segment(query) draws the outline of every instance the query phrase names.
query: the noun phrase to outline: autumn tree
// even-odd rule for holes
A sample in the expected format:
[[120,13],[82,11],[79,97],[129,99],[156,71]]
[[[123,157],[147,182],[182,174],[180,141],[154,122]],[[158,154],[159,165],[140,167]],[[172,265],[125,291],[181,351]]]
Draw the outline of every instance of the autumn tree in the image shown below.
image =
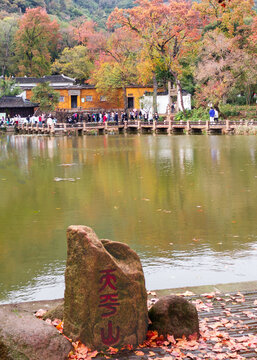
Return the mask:
[[51,60],[51,56],[55,50],[59,39],[59,26],[56,20],[51,20],[45,9],[39,7],[32,9],[27,9],[25,14],[22,17],[19,23],[19,27],[16,33],[15,39],[16,43],[16,54],[18,62],[18,67],[20,75],[33,76],[42,76],[50,73]]
[[[109,26],[120,26],[136,34],[141,40],[141,44],[149,58],[154,68],[161,63],[168,72],[174,77],[181,100],[182,100],[182,90],[180,81],[181,77],[182,69],[180,62],[181,59],[190,48],[192,43],[198,40],[200,35],[200,23],[197,11],[193,10],[191,4],[186,1],[169,0],[167,3],[162,0],[136,0],[137,6],[131,9],[115,9],[109,18],[108,22]],[[154,87],[155,89],[156,77],[155,70],[153,73]],[[184,111],[183,102],[181,101],[182,108]],[[158,110],[155,107],[154,111]]]
[[252,10],[253,0],[244,0],[242,1],[234,0],[226,4],[226,7],[220,7],[215,0],[204,0],[200,3],[193,6],[199,10],[201,18],[208,23],[204,30],[204,35],[200,44],[198,62],[195,73],[198,85],[197,96],[199,104],[207,104],[211,102],[217,106],[221,101],[225,102],[232,93],[242,93],[246,94],[248,104],[257,83],[256,74],[256,53],[257,49],[254,40],[254,36],[255,32],[254,27],[256,16]]
[[253,45],[253,49],[256,49],[257,47],[257,14],[253,19],[251,27],[251,34],[249,38],[249,40],[252,47]]
[[96,63],[96,67],[91,80],[96,86],[98,92],[110,99],[117,96],[117,90],[122,87],[123,95],[124,111],[128,109],[126,86],[137,83],[137,55],[139,48],[139,42],[136,36],[122,29],[117,29],[112,33],[111,33],[102,49],[100,57]]
[[57,92],[51,87],[49,82],[39,83],[36,87],[35,86],[32,90],[32,95],[33,93],[31,100],[34,102],[39,103],[39,107],[41,111],[46,112],[50,112],[54,110],[59,102],[59,100],[60,94]]
[[66,48],[73,48],[73,47],[78,45],[78,43],[74,36],[74,28],[73,23],[68,23],[64,21],[60,22],[59,21],[60,26],[59,30],[60,36],[60,38],[58,42],[58,46],[57,49],[59,54]]
[[72,48],[65,48],[62,52],[60,56],[52,65],[52,74],[63,74],[70,77],[75,78],[81,82],[83,82],[88,79],[93,68],[93,64],[89,56],[88,51],[86,47],[82,45],[79,45]]
[[82,17],[73,23],[73,30],[74,38],[78,43],[78,44],[86,46],[90,55],[91,55],[92,59],[96,59],[99,53],[104,49],[108,35],[105,31],[97,29],[97,24],[91,20],[88,20]]
[[226,102],[229,96],[236,90],[240,93],[242,91],[247,94],[248,92],[248,103],[250,100],[250,92],[257,82],[257,58],[243,49],[238,48],[234,46],[234,39],[227,38],[224,34],[217,31],[217,30],[210,32],[206,35],[199,50],[199,55],[201,60],[196,68],[195,74],[198,85],[197,94],[197,100],[200,105],[205,105],[211,103],[218,107],[221,102]]
[[199,50],[199,56],[201,60],[199,62],[195,72],[196,79],[198,84],[197,97],[199,105],[206,105],[210,102],[217,107],[222,100],[227,96],[233,83],[233,76],[231,72],[231,68],[233,65],[235,54],[231,52],[232,41],[224,36],[224,34],[214,31],[208,33],[205,37]]
[[251,17],[249,16],[254,16],[253,6],[254,4],[254,0],[236,0],[228,1],[225,7],[220,6],[219,2],[215,0],[202,0],[201,2],[193,4],[194,9],[198,10],[204,24],[209,26],[204,31],[212,30],[217,28],[226,35],[230,37],[236,36],[241,26],[245,25],[245,19]]

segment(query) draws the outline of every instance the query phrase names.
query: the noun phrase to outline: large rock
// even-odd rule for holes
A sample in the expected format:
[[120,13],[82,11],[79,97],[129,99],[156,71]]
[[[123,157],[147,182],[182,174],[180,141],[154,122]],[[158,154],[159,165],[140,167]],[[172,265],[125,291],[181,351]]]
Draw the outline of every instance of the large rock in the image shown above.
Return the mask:
[[71,343],[56,330],[55,327],[46,323],[42,320],[37,319],[33,314],[16,309],[15,306],[11,307],[9,305],[0,307],[0,360],[63,360],[67,359],[69,353],[72,348]]
[[67,231],[68,251],[65,278],[64,325],[64,333],[74,340],[80,340],[92,349],[104,349],[110,346],[119,348],[126,344],[137,345],[145,340],[148,324],[147,301],[143,271],[138,255],[125,244],[108,240],[99,240],[91,228],[84,226],[70,226]]
[[172,335],[176,338],[182,338],[183,335],[187,337],[187,338],[191,335],[195,335],[199,338],[199,323],[197,311],[194,305],[182,297],[174,295],[169,295],[171,296],[166,296],[157,301],[149,311],[149,317],[151,321],[150,329],[158,331],[159,335],[163,335],[166,336],[167,334]]

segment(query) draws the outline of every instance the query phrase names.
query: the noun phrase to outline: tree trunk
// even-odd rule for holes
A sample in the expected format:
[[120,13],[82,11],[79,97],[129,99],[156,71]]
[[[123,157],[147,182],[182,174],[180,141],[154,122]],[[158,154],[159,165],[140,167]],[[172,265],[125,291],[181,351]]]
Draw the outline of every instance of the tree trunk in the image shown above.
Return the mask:
[[170,78],[168,81],[168,104],[171,108],[172,103],[171,94],[172,84]]
[[158,86],[157,82],[156,75],[157,74],[153,73],[153,116],[156,112],[157,114],[157,92]]
[[128,116],[128,100],[126,92],[126,88],[127,87],[123,86],[123,98],[124,108],[124,112],[127,113]]
[[251,97],[251,86],[247,84],[246,87],[246,105],[250,105]]
[[[182,89],[181,85],[180,80],[179,81],[176,77],[177,90],[178,96],[178,103],[180,98],[180,103],[183,113],[185,114],[184,104],[183,99]],[[179,106],[179,103],[178,104]]]
[[6,67],[5,62],[2,66],[2,75],[4,79],[5,77],[5,73]]

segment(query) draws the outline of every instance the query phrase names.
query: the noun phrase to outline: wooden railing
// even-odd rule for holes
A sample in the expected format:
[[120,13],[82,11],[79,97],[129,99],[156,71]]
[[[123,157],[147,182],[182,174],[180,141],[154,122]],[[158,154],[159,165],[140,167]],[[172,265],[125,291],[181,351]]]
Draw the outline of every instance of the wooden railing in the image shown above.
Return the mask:
[[130,121],[108,122],[89,122],[67,123],[43,124],[39,123],[35,124],[22,124],[14,127],[19,131],[30,132],[47,132],[52,133],[60,131],[64,131],[65,132],[74,130],[83,131],[85,132],[90,129],[108,130],[109,129],[130,129],[151,129],[154,131],[158,129],[167,129],[167,131],[174,129],[186,129],[184,130],[197,129],[208,130],[223,129],[223,128],[227,130],[232,129],[238,126],[257,126],[257,120],[241,120],[237,121],[229,120],[224,120],[216,122],[204,121],[173,121],[169,120],[159,121],[154,120],[150,121],[140,120],[128,120]]

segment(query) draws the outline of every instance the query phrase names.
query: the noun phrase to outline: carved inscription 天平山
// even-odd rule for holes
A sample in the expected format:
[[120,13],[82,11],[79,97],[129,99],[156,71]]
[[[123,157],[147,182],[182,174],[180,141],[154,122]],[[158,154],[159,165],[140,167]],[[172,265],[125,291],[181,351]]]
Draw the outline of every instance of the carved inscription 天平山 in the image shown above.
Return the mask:
[[101,276],[99,281],[100,285],[99,294],[99,298],[100,302],[98,306],[103,311],[101,315],[102,318],[108,318],[108,323],[106,324],[106,328],[101,328],[101,337],[103,344],[110,346],[118,342],[120,337],[120,329],[118,325],[115,330],[113,327],[113,323],[110,318],[116,314],[120,304],[118,301],[118,293],[116,285],[117,280],[115,274],[114,276],[115,269],[107,269],[100,271]]

